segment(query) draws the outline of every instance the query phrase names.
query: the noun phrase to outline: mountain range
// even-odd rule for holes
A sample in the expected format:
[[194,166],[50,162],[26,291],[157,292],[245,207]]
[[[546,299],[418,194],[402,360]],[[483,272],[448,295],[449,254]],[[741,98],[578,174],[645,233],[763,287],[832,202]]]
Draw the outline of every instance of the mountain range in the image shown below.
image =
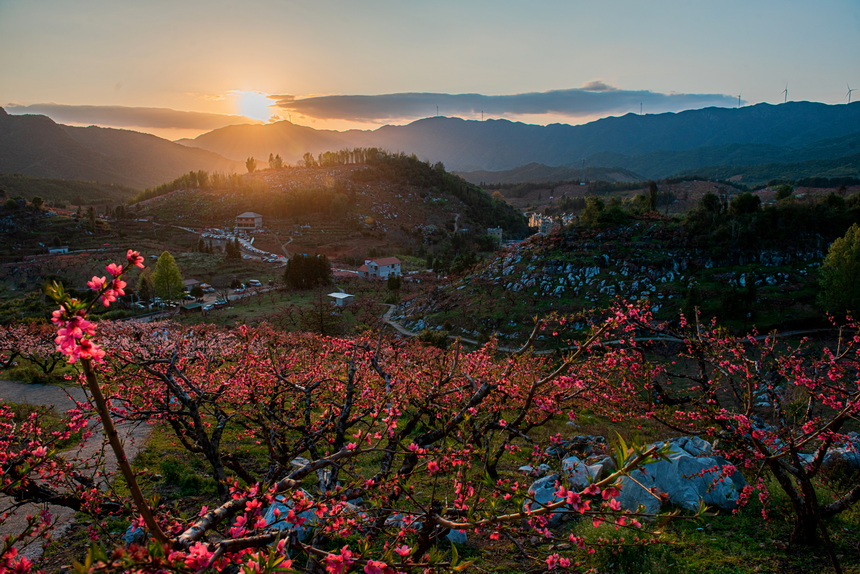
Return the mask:
[[552,176],[595,167],[626,169],[624,178],[656,179],[702,171],[718,177],[741,179],[756,166],[769,165],[765,173],[758,169],[759,179],[804,163],[803,176],[860,177],[860,102],[836,105],[808,102],[790,102],[778,105],[760,104],[738,108],[709,108],[673,113],[612,117],[577,126],[558,124],[543,126],[500,120],[475,121],[444,117],[422,119],[403,126],[385,126],[372,131],[352,130],[343,132],[314,129],[282,121],[264,125],[240,125],[217,129],[194,138],[170,142],[145,134],[121,130],[60,126],[44,116],[10,116],[0,112],[0,172],[77,179],[90,179],[140,188],[160,184],[190,170],[243,171],[245,158],[254,157],[262,167],[270,154],[279,154],[285,162],[298,163],[304,154],[373,146],[393,152],[415,153],[420,159],[443,163],[448,170],[457,171],[471,181],[499,182],[492,173],[537,164],[566,170],[528,168],[533,177],[543,170]]
[[44,115],[9,115],[0,107],[0,173],[72,180],[95,181],[141,189],[158,185],[193,170],[222,171],[230,172],[244,169],[244,165],[209,151],[189,148],[152,135],[133,131],[95,127],[75,127],[58,124]]

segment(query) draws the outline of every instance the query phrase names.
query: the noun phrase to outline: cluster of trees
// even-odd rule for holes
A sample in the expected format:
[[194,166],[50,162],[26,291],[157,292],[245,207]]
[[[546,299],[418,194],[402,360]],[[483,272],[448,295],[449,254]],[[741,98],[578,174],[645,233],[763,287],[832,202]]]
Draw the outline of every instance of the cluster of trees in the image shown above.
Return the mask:
[[210,173],[204,170],[191,171],[170,182],[145,190],[132,197],[128,202],[132,204],[148,199],[164,195],[173,191],[193,189],[240,189],[246,186],[240,174],[233,173],[225,174],[218,172]]
[[181,189],[208,189],[214,185],[214,181],[206,170],[199,170],[186,173],[171,181],[152,188],[148,188],[131,199],[129,203],[134,203],[166,194]]
[[307,289],[319,285],[326,285],[331,283],[332,274],[330,260],[324,255],[315,255],[299,254],[293,256],[289,259],[284,272],[284,281],[290,286],[295,289]]
[[720,246],[727,251],[740,253],[775,247],[783,249],[793,247],[823,249],[837,237],[843,234],[854,223],[860,223],[860,195],[853,195],[846,198],[834,193],[819,198],[799,200],[794,197],[791,186],[777,189],[780,200],[763,207],[758,196],[748,192],[743,192],[730,198],[710,193],[703,197],[698,207],[687,214],[683,222],[685,231],[694,243],[707,247]]
[[280,169],[284,167],[284,163],[282,159],[279,154],[275,155],[271,153],[269,155],[268,164],[271,169]]
[[228,260],[238,260],[242,258],[241,247],[237,238],[233,238],[227,240],[224,247],[224,251],[225,255]]
[[327,167],[339,165],[360,164],[367,164],[375,161],[388,153],[378,148],[355,148],[353,149],[344,149],[337,151],[322,152],[315,158],[311,153],[307,152],[303,155],[302,161],[305,167]]

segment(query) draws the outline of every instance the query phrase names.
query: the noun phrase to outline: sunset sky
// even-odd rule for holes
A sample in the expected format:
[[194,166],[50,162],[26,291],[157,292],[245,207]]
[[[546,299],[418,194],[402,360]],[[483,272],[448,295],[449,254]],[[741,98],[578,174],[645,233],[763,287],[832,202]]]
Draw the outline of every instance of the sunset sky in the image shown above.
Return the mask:
[[845,104],[849,85],[860,90],[860,0],[648,0],[531,0],[438,0],[430,2],[411,0],[144,0],[0,0],[0,104],[11,113],[43,113],[62,123],[122,127],[174,138],[196,135],[230,123],[248,123],[241,115],[264,121],[283,119],[318,128],[373,128],[439,114],[474,119],[503,118],[534,123],[581,123],[605,116],[635,112],[654,113],[717,105],[727,107],[765,102],[780,103],[788,86],[788,99]]

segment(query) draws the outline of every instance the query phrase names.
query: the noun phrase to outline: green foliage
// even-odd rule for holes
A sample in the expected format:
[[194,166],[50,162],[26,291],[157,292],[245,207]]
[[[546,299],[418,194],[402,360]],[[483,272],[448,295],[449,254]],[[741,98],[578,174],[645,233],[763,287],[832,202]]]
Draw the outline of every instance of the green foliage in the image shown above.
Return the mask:
[[284,272],[284,281],[293,288],[298,289],[307,289],[316,285],[325,285],[331,283],[331,263],[325,255],[313,255],[299,254],[290,258]]
[[761,205],[761,201],[759,197],[748,192],[745,192],[738,195],[730,201],[729,210],[730,214],[735,215],[751,214],[759,211]]
[[442,349],[446,349],[450,344],[447,331],[440,331],[429,329],[425,329],[418,334],[417,339],[426,345],[436,347]]
[[600,227],[623,224],[629,220],[630,214],[626,212],[618,198],[613,198],[608,205],[601,199],[597,197],[587,197],[585,208],[580,215],[580,223],[586,227]]
[[655,181],[649,181],[648,201],[648,205],[649,211],[655,211],[657,207],[658,187]]
[[704,194],[700,201],[699,208],[707,213],[718,214],[723,210],[723,204],[717,195],[711,192]]
[[177,178],[172,181],[153,188],[149,188],[131,198],[129,202],[134,203],[160,196],[181,189],[209,189],[224,180],[225,176],[218,174],[214,174],[210,177],[209,173],[203,170],[198,171],[191,171]]
[[165,300],[170,300],[178,298],[182,292],[183,282],[183,278],[180,270],[173,256],[165,250],[159,257],[156,263],[152,276],[153,285],[155,294]]
[[225,255],[228,260],[237,260],[241,259],[241,249],[239,243],[237,239],[233,238],[234,239],[228,239],[225,245]]
[[72,204],[79,205],[83,203],[97,205],[115,203],[119,201],[123,202],[134,195],[136,191],[130,188],[114,184],[109,184],[92,181],[80,181],[31,177],[18,174],[0,174],[0,186],[6,193],[6,197],[22,196],[31,200],[37,196],[43,199],[46,205]]
[[137,284],[137,293],[140,299],[147,300],[152,299],[155,295],[155,289],[154,287],[151,268],[148,267],[138,275]]
[[794,191],[794,186],[787,184],[780,184],[782,185],[775,186],[774,189],[776,192],[776,200],[782,200],[787,199],[791,197]]
[[387,276],[386,285],[387,289],[394,292],[399,291],[402,285],[402,277],[395,273],[391,273]]
[[860,310],[860,227],[855,223],[848,230],[844,236],[835,240],[831,245],[825,258],[819,273],[819,279],[821,290],[819,297],[819,302],[826,311],[841,314],[847,311],[855,311]]

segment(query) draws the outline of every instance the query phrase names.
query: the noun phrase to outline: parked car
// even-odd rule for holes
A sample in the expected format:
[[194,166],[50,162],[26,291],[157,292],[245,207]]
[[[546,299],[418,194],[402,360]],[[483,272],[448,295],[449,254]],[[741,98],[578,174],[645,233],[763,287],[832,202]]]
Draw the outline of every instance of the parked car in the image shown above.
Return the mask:
[[254,287],[258,287],[262,286],[261,282],[260,281],[255,279],[252,279],[248,281],[248,285]]

